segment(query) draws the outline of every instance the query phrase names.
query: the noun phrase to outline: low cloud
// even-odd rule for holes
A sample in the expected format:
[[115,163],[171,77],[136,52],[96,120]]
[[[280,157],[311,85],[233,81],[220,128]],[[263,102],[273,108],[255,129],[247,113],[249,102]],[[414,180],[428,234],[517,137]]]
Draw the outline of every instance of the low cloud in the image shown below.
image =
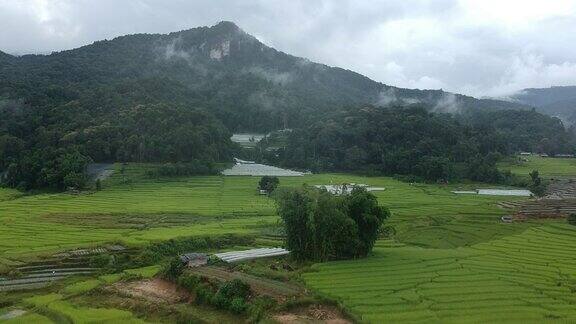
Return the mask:
[[[438,89],[477,96],[500,96],[528,87],[545,87],[553,85],[576,85],[576,33],[568,32],[576,29],[576,0],[526,1],[429,0],[357,1],[350,0],[278,1],[248,0],[240,2],[229,0],[203,0],[181,1],[141,0],[126,1],[100,0],[97,6],[87,0],[0,0],[0,50],[11,53],[42,53],[73,48],[101,40],[134,33],[164,33],[214,24],[222,20],[234,21],[247,32],[279,50],[315,61],[352,70],[389,85],[408,88]],[[186,52],[179,52],[176,46],[166,50],[167,58],[185,59]],[[264,73],[263,77],[282,82],[289,82],[289,76]]]
[[375,104],[379,106],[402,105],[407,105],[416,104],[421,102],[419,99],[407,97],[398,97],[396,88],[385,88],[378,94],[378,98]]
[[434,112],[447,113],[455,114],[461,112],[461,104],[458,100],[457,95],[450,93],[443,93],[441,97],[437,102],[433,109]]
[[294,78],[292,74],[288,72],[277,72],[272,70],[266,69],[259,67],[252,67],[244,70],[245,73],[249,73],[254,74],[264,79],[273,83],[282,85],[286,85],[293,81]]
[[167,44],[158,48],[158,50],[161,54],[163,58],[167,60],[178,59],[190,60],[191,56],[191,53],[182,49],[181,45],[183,40],[179,37],[173,39]]

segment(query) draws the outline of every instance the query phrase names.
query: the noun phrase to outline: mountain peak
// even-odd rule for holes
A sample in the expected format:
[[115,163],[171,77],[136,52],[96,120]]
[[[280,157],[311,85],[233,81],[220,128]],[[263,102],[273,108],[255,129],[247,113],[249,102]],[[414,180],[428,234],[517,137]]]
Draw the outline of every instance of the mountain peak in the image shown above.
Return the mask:
[[212,28],[223,29],[221,30],[237,31],[241,30],[234,22],[228,21],[220,21],[220,22],[213,26],[212,27]]

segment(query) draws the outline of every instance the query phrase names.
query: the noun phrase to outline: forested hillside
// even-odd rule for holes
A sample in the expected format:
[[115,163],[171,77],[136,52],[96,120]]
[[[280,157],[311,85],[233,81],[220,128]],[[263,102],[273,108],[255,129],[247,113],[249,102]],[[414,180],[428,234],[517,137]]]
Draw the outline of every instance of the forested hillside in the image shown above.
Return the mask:
[[533,88],[529,89],[525,89],[511,97],[515,100],[520,103],[536,107],[537,111],[552,116],[557,116],[564,120],[566,124],[573,125],[576,121],[576,86],[556,86],[558,87],[543,88],[537,89]]
[[263,44],[230,22],[223,22],[210,28],[204,27],[163,35],[138,34],[102,41],[76,49],[47,55],[27,55],[10,59],[11,63],[0,65],[0,95],[14,99],[24,99],[30,104],[43,105],[76,100],[95,113],[121,109],[138,104],[167,103],[200,106],[214,113],[232,130],[270,130],[297,125],[306,118],[306,113],[319,110],[329,110],[336,106],[360,104],[374,104],[383,105],[422,102],[437,110],[455,110],[477,108],[522,108],[521,105],[495,100],[483,100],[447,93],[440,90],[413,90],[391,87],[371,80],[355,72],[316,63],[280,52]]
[[[531,111],[473,111],[460,115],[431,113],[424,107],[379,107],[370,106],[360,109],[344,109],[320,118],[314,118],[307,126],[293,131],[288,137],[286,148],[263,155],[265,159],[291,167],[324,171],[354,171],[390,175],[412,175],[418,178],[431,181],[461,179],[490,182],[500,182],[508,180],[496,168],[495,162],[502,156],[514,153],[520,150],[545,152],[552,154],[575,151],[573,135],[566,131],[559,120]],[[275,144],[264,140],[261,144],[263,152]]]
[[[437,90],[413,90],[391,87],[371,80],[357,73],[312,62],[280,52],[263,44],[230,22],[222,22],[212,27],[203,27],[167,34],[137,34],[101,41],[76,49],[45,55],[26,55],[18,57],[0,53],[0,174],[4,171],[5,182],[11,186],[26,189],[50,186],[59,189],[84,184],[83,170],[89,161],[102,162],[119,161],[170,162],[202,161],[207,163],[230,160],[235,147],[228,138],[233,131],[266,131],[288,128],[298,128],[316,122],[323,125],[327,116],[337,116],[343,107],[419,105],[429,112],[440,113],[446,112],[464,116],[471,112],[481,111],[487,114],[504,109],[524,110],[526,106],[498,100],[482,100]],[[507,151],[533,149],[545,136],[559,147],[556,151],[567,150],[562,141],[539,128],[556,122],[532,113],[525,122],[530,128],[507,124],[506,119],[489,130],[521,136],[522,140],[509,145]],[[424,115],[444,130],[427,134],[420,130],[420,136],[444,145],[445,132],[456,122],[445,116]],[[374,138],[370,138],[360,144],[370,157],[365,162],[370,165],[384,163],[373,157]],[[359,132],[369,132],[382,140],[386,131],[362,125],[355,125]],[[343,161],[321,161],[314,155],[324,169],[349,168],[338,164]],[[394,127],[399,133],[406,127],[421,126],[402,123]],[[398,172],[393,163],[386,162],[386,172]],[[346,150],[352,147],[338,147],[336,141],[331,150]],[[337,127],[349,127],[336,119]],[[352,108],[347,113],[362,114]],[[304,165],[302,161],[288,164]]]

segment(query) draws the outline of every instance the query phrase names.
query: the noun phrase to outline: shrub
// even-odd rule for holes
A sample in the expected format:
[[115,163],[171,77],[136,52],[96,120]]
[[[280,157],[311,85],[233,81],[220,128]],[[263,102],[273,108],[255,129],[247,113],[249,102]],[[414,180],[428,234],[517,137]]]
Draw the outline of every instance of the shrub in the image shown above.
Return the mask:
[[250,293],[250,286],[246,283],[238,279],[234,279],[224,283],[219,287],[218,293],[221,294],[230,300],[234,298],[239,297],[245,299],[249,297]]
[[200,305],[203,304],[212,304],[214,294],[210,285],[206,283],[202,283],[195,288],[195,292],[196,296],[195,300],[196,304]]
[[273,192],[278,186],[279,185],[279,181],[278,177],[269,176],[265,176],[260,179],[259,184],[259,188],[260,190],[264,190],[269,194]]
[[239,297],[234,297],[230,303],[229,308],[232,312],[239,314],[243,313],[246,311],[247,307],[246,303],[244,299]]
[[247,310],[250,322],[259,322],[265,315],[269,310],[273,309],[276,305],[276,301],[268,296],[262,296],[254,299],[248,307]]
[[99,254],[92,257],[91,256],[89,263],[91,267],[98,268],[104,268],[113,265],[113,263],[114,259],[112,255],[106,254]]
[[218,308],[223,309],[228,309],[230,305],[231,300],[226,296],[219,290],[214,295],[211,301],[212,304]]
[[185,266],[183,262],[177,257],[173,258],[170,262],[165,265],[161,272],[164,278],[173,281],[177,280],[179,278],[183,271]]
[[201,278],[193,274],[185,273],[179,277],[178,280],[178,285],[182,287],[191,292],[195,290],[197,286],[201,283]]
[[569,215],[567,220],[570,225],[575,225],[576,227],[576,213],[573,213]]

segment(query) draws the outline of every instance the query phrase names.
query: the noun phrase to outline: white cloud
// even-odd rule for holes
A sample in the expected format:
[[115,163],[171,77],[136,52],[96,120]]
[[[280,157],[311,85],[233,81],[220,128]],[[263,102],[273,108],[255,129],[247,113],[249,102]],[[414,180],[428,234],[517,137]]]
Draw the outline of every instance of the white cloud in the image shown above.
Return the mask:
[[527,87],[576,84],[576,33],[570,32],[576,29],[576,0],[527,1],[523,0],[367,0],[363,1],[345,0],[292,1],[272,0],[134,0],[128,1],[106,0],[0,0],[0,50],[16,53],[43,52],[73,48],[99,40],[134,33],[163,33],[212,24],[222,20],[232,20],[249,33],[277,49],[312,60],[353,70],[390,85],[413,88],[436,88],[478,96],[503,94]]

